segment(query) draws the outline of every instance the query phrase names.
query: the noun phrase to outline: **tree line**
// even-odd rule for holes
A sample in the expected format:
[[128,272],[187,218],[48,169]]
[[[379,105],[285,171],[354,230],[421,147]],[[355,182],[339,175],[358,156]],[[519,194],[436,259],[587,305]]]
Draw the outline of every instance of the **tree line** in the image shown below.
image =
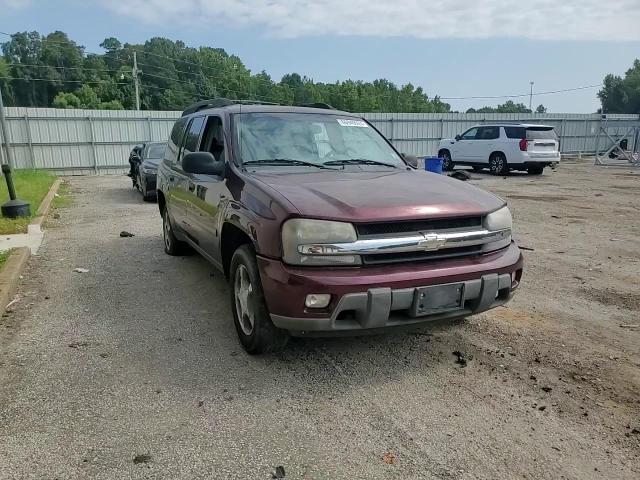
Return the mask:
[[[198,100],[219,97],[250,99],[287,105],[314,103],[327,103],[339,109],[360,112],[395,112],[438,113],[451,112],[451,107],[436,95],[428,96],[422,88],[409,84],[398,86],[384,78],[369,82],[350,80],[322,83],[296,73],[287,74],[277,81],[266,72],[252,73],[237,56],[228,54],[224,49],[208,47],[190,48],[183,42],[157,37],[140,44],[122,43],[114,37],[105,39],[100,45],[104,53],[88,52],[63,32],[57,31],[47,35],[31,32],[15,33],[1,45],[0,68],[0,85],[5,103],[11,106],[106,109],[135,109],[135,95],[132,69],[134,52],[138,55],[141,108],[152,110],[179,110]],[[624,76],[606,75],[599,95],[604,113],[640,113],[640,60],[636,60]],[[469,108],[467,113],[531,113],[525,105],[509,100],[495,107]],[[540,104],[534,112],[542,115],[547,109]]]
[[224,49],[207,47],[191,48],[182,42],[161,38],[153,38],[142,44],[124,44],[115,38],[107,38],[100,45],[104,53],[89,53],[64,33],[59,31],[43,36],[36,32],[23,32],[12,35],[10,40],[2,44],[2,56],[0,60],[0,80],[6,105],[38,107],[117,109],[135,109],[135,98],[133,72],[133,53],[136,53],[139,70],[141,108],[152,110],[179,110],[198,100],[221,97],[257,100],[288,105],[315,103],[327,103],[339,109],[362,112],[449,112],[450,105],[441,101],[437,96],[429,97],[421,88],[408,84],[399,87],[384,78],[370,82],[349,80],[332,83],[321,83],[296,73],[287,74],[277,81],[264,71],[253,74],[237,56],[228,54]]

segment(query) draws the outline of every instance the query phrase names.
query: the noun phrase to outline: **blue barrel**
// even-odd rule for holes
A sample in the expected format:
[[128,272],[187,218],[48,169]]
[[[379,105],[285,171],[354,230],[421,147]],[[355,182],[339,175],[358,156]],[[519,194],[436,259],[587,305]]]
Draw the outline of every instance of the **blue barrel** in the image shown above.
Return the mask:
[[425,157],[425,170],[433,173],[442,174],[443,172],[442,167],[443,163],[443,159],[438,157]]

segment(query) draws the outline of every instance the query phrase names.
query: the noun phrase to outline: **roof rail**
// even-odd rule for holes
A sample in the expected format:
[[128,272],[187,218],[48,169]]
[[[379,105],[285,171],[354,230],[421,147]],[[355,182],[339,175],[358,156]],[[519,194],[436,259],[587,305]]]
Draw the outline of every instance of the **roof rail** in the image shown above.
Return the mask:
[[245,99],[231,99],[220,97],[216,98],[197,102],[188,107],[182,112],[182,116],[189,115],[205,109],[225,107],[238,104],[247,105],[280,105],[276,103]]
[[336,108],[329,104],[321,102],[316,102],[312,103],[298,104],[300,105],[298,106],[312,108],[327,109],[336,110]]

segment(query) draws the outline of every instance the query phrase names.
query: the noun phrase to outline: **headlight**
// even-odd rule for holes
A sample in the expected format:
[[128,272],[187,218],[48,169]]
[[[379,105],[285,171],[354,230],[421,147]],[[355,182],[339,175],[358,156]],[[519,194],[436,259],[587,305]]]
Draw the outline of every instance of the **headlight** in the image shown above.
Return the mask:
[[490,231],[504,231],[504,235],[502,239],[488,243],[483,246],[483,251],[487,252],[496,250],[509,246],[512,239],[511,233],[512,227],[512,216],[510,210],[506,206],[498,210],[489,214],[485,217],[484,224],[485,228]]
[[[353,225],[349,223],[308,219],[293,219],[284,223],[282,230],[283,260],[288,264],[313,266],[328,265],[359,265],[361,261],[358,255],[332,255],[330,244],[335,243],[345,243],[357,241],[357,236]],[[317,244],[327,244],[318,248]],[[324,251],[329,255],[321,255]]]
[[512,217],[509,209],[506,206],[494,212],[493,212],[486,216],[485,221],[485,226],[489,231],[504,230],[506,229],[511,230],[512,228]]

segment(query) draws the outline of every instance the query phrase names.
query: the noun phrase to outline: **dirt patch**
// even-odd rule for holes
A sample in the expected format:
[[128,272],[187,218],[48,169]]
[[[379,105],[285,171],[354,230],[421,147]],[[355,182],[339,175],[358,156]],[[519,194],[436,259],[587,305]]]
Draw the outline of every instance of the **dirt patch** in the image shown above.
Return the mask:
[[600,303],[607,306],[617,306],[631,310],[640,311],[640,294],[632,293],[624,293],[616,291],[612,289],[604,289],[604,290],[593,288],[582,289],[582,292],[585,297],[595,300]]

